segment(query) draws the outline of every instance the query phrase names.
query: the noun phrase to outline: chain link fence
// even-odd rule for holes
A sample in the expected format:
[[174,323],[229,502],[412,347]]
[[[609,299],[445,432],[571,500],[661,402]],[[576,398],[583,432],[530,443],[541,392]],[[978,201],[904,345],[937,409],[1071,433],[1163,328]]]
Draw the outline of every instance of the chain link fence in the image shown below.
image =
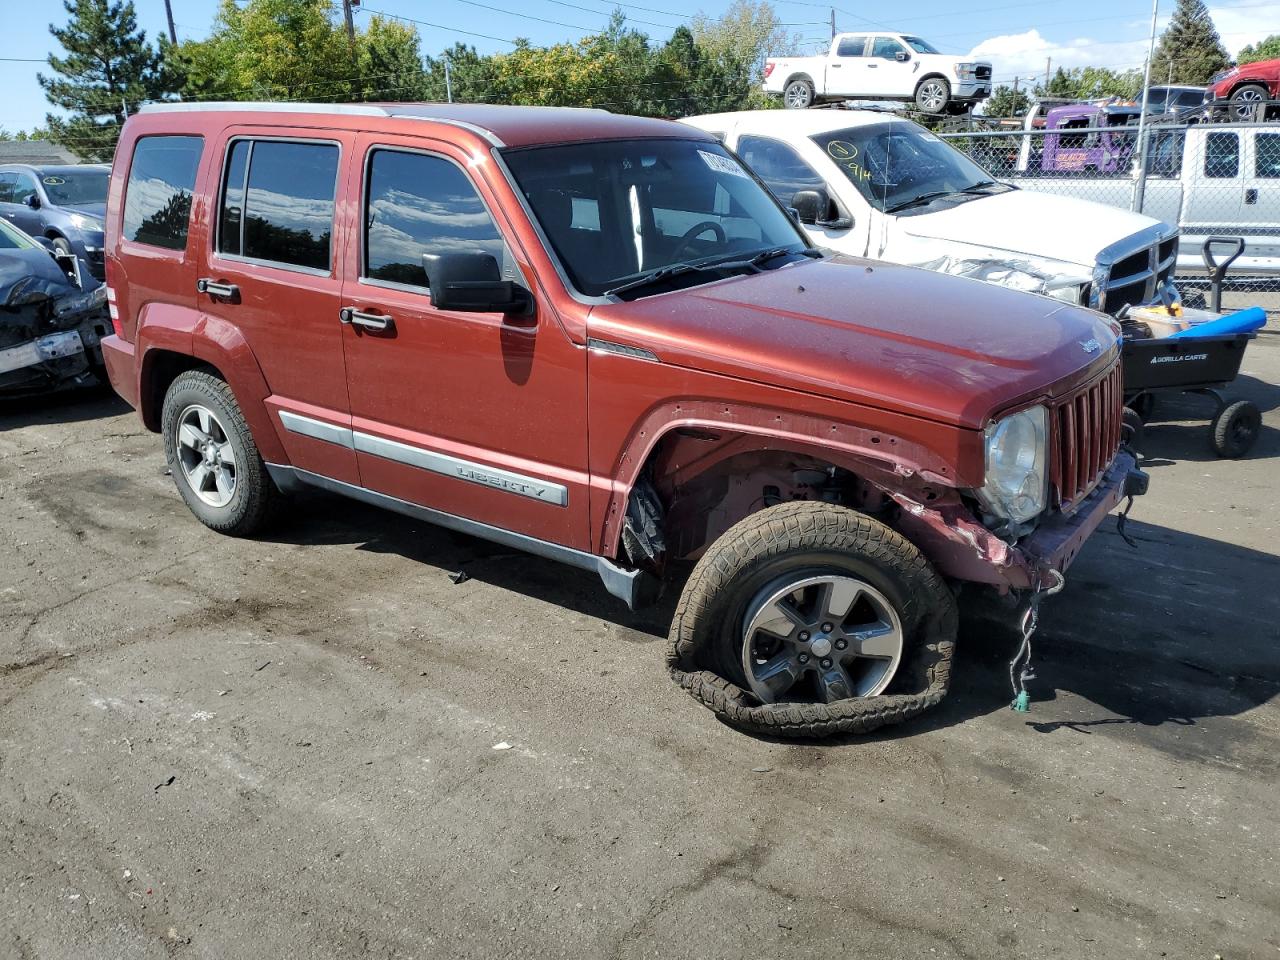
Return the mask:
[[[974,159],[998,179],[1023,189],[1077,198],[1143,214],[1179,227],[1181,234],[1174,280],[1186,303],[1196,307],[1208,301],[1209,283],[1202,250],[1208,237],[1240,237],[1244,250],[1228,270],[1223,286],[1222,309],[1262,306],[1271,317],[1280,317],[1280,123],[1193,122],[1189,123],[1152,122],[1147,125],[1141,144],[1134,115],[1103,106],[1082,104],[1071,110],[1049,113],[1044,130],[996,129],[939,132],[942,137]],[[1229,243],[1214,246],[1218,260],[1233,251]],[[1044,223],[1043,230],[1053,231],[1053,223]]]

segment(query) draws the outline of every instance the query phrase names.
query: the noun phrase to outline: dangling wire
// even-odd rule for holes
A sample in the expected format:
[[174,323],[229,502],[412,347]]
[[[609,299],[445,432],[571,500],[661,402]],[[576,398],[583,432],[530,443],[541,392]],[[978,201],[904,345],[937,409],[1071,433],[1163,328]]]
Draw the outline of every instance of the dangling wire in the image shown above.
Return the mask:
[[1032,648],[1031,639],[1038,625],[1038,607],[1043,598],[1060,592],[1065,585],[1065,578],[1058,570],[1050,570],[1050,575],[1055,579],[1053,585],[1046,589],[1037,589],[1030,599],[1021,621],[1022,642],[1009,666],[1011,686],[1015,695],[1010,707],[1016,712],[1029,712],[1030,697],[1025,684],[1036,677],[1032,665]]

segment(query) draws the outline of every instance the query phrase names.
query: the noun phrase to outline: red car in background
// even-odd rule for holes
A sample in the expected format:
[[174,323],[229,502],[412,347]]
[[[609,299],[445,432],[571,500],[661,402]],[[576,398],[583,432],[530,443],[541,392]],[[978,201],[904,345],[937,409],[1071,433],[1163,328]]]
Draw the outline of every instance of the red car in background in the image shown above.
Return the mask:
[[1228,101],[1232,120],[1254,120],[1256,106],[1264,101],[1280,99],[1280,59],[1272,59],[1233,67],[1212,77],[1206,97],[1206,102]]

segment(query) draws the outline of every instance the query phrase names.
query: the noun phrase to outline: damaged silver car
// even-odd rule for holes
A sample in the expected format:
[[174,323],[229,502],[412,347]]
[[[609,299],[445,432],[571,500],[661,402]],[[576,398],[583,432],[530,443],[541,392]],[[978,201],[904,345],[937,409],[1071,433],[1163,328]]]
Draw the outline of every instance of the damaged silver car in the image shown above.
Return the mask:
[[85,263],[75,256],[55,251],[7,223],[0,221],[0,397],[25,395],[104,382],[100,339],[111,332],[105,285],[93,278]]

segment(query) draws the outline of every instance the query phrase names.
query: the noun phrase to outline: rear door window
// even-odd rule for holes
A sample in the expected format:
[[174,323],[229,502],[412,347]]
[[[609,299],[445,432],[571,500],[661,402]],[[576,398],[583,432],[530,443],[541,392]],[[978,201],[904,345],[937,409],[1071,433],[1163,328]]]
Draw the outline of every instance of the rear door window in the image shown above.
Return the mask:
[[484,252],[493,255],[501,269],[504,265],[504,242],[476,189],[457,165],[442,157],[379,148],[372,152],[368,169],[364,277],[425,288],[429,287],[422,259],[424,254]]
[[1274,133],[1257,133],[1255,143],[1254,175],[1260,178],[1280,178],[1280,134]]
[[219,214],[218,250],[223,253],[276,264],[328,272],[330,268],[339,149],[337,144],[271,140],[236,140],[229,149]]
[[1239,171],[1239,139],[1236,133],[1215,132],[1207,135],[1204,173],[1207,178],[1235,178]]
[[152,136],[139,139],[135,146],[126,189],[122,231],[126,239],[163,248],[177,250],[185,249],[188,235],[192,197],[203,145],[202,138],[195,136]]
[[863,57],[868,37],[864,36],[852,36],[842,38],[837,49],[837,55],[841,57]]

